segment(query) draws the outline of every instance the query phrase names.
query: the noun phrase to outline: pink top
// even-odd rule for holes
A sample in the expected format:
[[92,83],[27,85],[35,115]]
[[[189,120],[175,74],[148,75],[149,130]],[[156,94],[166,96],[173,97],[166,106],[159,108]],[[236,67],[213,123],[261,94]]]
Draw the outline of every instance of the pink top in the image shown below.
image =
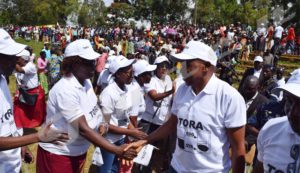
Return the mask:
[[108,53],[103,53],[100,57],[100,59],[99,57],[97,63],[96,68],[96,72],[100,73],[104,68],[105,66],[106,61],[108,57]]
[[47,65],[48,61],[45,59],[44,61],[40,56],[37,61],[37,64],[39,72],[45,72],[46,70]]

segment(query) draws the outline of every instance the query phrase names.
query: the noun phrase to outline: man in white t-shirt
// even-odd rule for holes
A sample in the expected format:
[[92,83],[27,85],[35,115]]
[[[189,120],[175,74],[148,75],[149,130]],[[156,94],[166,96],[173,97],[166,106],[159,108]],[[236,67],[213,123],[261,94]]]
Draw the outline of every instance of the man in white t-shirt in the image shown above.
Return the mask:
[[0,107],[0,166],[0,172],[11,173],[19,173],[21,168],[21,146],[25,146],[40,141],[44,142],[55,141],[58,139],[66,139],[66,136],[59,132],[51,130],[49,125],[42,129],[37,133],[29,135],[22,136],[23,130],[16,127],[13,114],[13,106],[12,101],[9,89],[6,80],[5,76],[11,75],[15,67],[17,59],[18,59],[16,55],[25,49],[26,45],[20,44],[15,42],[11,37],[4,29],[0,28],[0,98],[1,102]]
[[286,84],[276,89],[284,91],[286,101],[285,102],[284,110],[287,116],[282,117],[269,120],[265,125],[260,131],[258,138],[257,144],[258,154],[258,160],[255,166],[254,173],[261,173],[265,172],[274,173],[300,173],[300,107],[299,109],[300,102],[300,69],[296,69],[292,74],[292,75]]
[[[136,143],[136,147],[164,138],[169,134],[177,132],[177,145],[171,163],[170,173],[194,173],[203,172],[226,173],[232,168],[233,173],[240,173],[244,172],[245,160],[245,153],[244,138],[246,119],[246,110],[244,100],[237,90],[226,83],[217,78],[214,74],[217,58],[214,52],[209,46],[197,41],[190,41],[182,53],[173,55],[178,59],[183,60],[187,63],[187,68],[184,75],[185,83],[179,87],[174,99],[171,111],[172,114],[169,120],[157,130],[150,134],[146,139]],[[230,160],[229,153],[229,147],[231,147],[232,155]]]
[[275,31],[275,36],[274,37],[280,40],[282,38],[282,34],[284,31],[283,27],[281,25],[277,25],[279,26],[276,26]]

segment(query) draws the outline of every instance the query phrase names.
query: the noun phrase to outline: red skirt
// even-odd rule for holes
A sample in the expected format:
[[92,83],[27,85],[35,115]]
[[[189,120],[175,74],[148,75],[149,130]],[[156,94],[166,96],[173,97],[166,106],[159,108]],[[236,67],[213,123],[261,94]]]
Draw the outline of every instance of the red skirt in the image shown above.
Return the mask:
[[36,162],[37,170],[36,168],[37,173],[79,173],[83,170],[84,162],[85,164],[86,153],[82,155],[78,156],[73,156],[57,155],[49,152],[38,146],[37,157],[37,164]]
[[31,106],[23,103],[19,101],[19,95],[18,90],[14,98],[14,117],[16,125],[19,128],[32,128],[40,126],[44,121],[46,114],[46,108],[45,95],[43,90],[41,86],[39,85],[38,87],[33,89],[27,90],[27,92],[32,94],[35,93],[39,93],[35,105]]

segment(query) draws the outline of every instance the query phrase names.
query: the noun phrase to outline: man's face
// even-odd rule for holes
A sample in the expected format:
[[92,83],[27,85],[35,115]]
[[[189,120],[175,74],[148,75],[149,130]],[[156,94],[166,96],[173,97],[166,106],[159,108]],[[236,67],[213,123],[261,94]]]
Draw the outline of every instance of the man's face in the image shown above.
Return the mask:
[[13,71],[15,68],[17,59],[20,59],[15,56],[6,55],[0,54],[0,69],[1,69],[3,74],[7,76],[11,75]]
[[271,68],[264,68],[263,71],[264,79],[270,79],[271,78],[273,74]]
[[295,131],[300,137],[300,106],[299,108],[300,102],[300,98],[293,95],[289,93],[285,94],[286,98],[284,109],[287,116],[292,129],[293,129],[294,133]]
[[243,95],[247,101],[248,100],[251,99],[256,93],[258,89],[258,86],[256,84],[250,83],[245,83],[243,90]]
[[262,68],[263,64],[262,62],[255,61],[254,63],[254,67],[256,70],[260,70]]
[[189,60],[184,62],[183,65],[182,72],[184,80],[185,81],[187,85],[192,85],[194,81],[198,81],[199,79],[204,77],[205,73],[204,70],[206,67],[203,61],[196,59],[192,60]]

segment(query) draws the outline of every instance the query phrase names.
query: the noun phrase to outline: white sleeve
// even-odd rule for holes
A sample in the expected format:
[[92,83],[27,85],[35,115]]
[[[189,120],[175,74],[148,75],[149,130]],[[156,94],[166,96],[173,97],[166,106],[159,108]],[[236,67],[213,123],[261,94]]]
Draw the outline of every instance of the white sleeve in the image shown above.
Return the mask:
[[34,64],[29,62],[29,63],[26,64],[23,68],[23,69],[26,75],[27,74],[36,74],[37,73],[37,69]]
[[70,123],[78,118],[84,114],[81,108],[80,107],[80,97],[75,93],[71,91],[67,91],[66,93],[65,89],[63,93],[59,93],[56,95],[57,99],[57,108],[64,118]]
[[261,162],[263,162],[263,154],[264,156],[263,149],[263,137],[262,137],[264,132],[262,129],[259,133],[257,140],[257,148],[258,152],[257,159]]
[[115,104],[112,98],[107,89],[107,88],[100,94],[99,98],[102,111],[104,115],[108,115],[112,114],[114,110]]
[[225,100],[226,103],[223,104],[225,112],[224,113],[224,119],[225,127],[228,128],[232,128],[244,126],[246,123],[246,109],[245,102],[243,98],[235,89],[231,89],[231,91],[225,91],[229,93],[226,97]]
[[152,90],[156,90],[155,86],[154,85],[154,80],[152,77],[149,83],[144,85],[145,94],[146,93],[147,93]]
[[178,107],[178,102],[181,97],[181,94],[184,89],[186,92],[187,88],[188,87],[184,87],[187,85],[181,85],[178,89],[174,96],[172,105],[171,110],[171,114],[175,115],[175,116],[177,115],[179,106]]

